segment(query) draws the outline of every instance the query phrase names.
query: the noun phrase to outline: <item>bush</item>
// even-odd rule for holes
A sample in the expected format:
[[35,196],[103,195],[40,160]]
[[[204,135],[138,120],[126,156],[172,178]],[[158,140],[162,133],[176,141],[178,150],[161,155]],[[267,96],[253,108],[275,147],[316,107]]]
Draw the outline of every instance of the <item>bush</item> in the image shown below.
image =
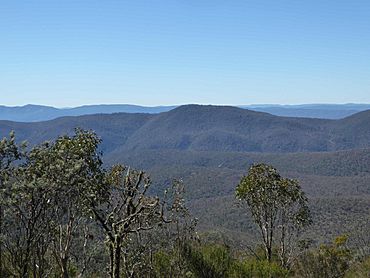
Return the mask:
[[296,267],[297,267],[296,271],[297,277],[305,277],[309,278],[314,277],[319,277],[336,278],[345,277],[346,272],[349,268],[352,257],[350,250],[346,246],[348,237],[344,235],[336,238],[332,244],[328,245],[323,245],[317,250],[312,250],[308,251],[301,256],[299,261]]
[[211,277],[216,278],[221,277],[219,278],[227,277],[227,273],[230,267],[232,262],[232,258],[228,249],[228,248],[222,246],[216,245],[211,245],[200,247],[196,247],[189,245],[184,246],[183,255],[194,277],[205,278]]
[[370,275],[370,257],[369,257],[362,262],[354,263],[350,268],[345,275],[345,278],[360,278],[358,277],[368,278]]
[[277,263],[271,262],[271,263],[266,260],[259,261],[254,259],[248,259],[241,262],[235,262],[229,273],[229,278],[266,278],[275,277],[273,278],[288,277],[288,271],[280,267]]
[[197,247],[199,248],[187,246],[186,257],[190,268],[195,277],[213,278],[215,277],[246,278],[250,277],[257,278],[266,278],[275,277],[273,278],[287,277],[288,271],[282,268],[275,262],[269,262],[266,260],[258,260],[249,258],[244,260],[238,260],[233,258],[229,248],[221,245],[207,245],[208,246]]

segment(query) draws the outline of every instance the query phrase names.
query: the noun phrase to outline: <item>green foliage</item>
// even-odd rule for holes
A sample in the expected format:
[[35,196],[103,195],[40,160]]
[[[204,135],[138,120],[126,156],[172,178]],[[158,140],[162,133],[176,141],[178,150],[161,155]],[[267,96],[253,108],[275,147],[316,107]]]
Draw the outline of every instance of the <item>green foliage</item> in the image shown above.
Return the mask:
[[279,247],[279,255],[282,266],[288,267],[290,263],[289,253],[291,255],[293,247],[292,236],[296,235],[305,227],[311,223],[311,218],[307,203],[308,201],[296,180],[281,177],[277,170],[271,166],[264,164],[255,164],[249,170],[248,175],[242,178],[236,189],[236,196],[241,202],[245,202],[251,212],[252,216],[260,231],[265,249],[265,255],[268,261],[272,261],[272,253],[274,240],[277,240]]
[[239,259],[232,256],[231,251],[228,247],[221,245],[216,245],[197,246],[187,246],[185,252],[187,252],[186,257],[190,268],[195,277],[219,277],[242,278],[249,277],[253,278],[256,277],[265,278],[276,277],[276,278],[288,276],[288,271],[284,269],[275,262],[269,262],[266,260],[258,260],[254,258]]
[[[97,151],[100,140],[93,132],[77,130],[74,135],[58,137],[54,142],[46,142],[33,148],[24,155],[24,160],[13,167],[12,162],[21,157],[13,134],[10,140],[5,139],[0,142],[0,156],[3,167],[1,172],[1,246],[6,250],[1,249],[1,275],[20,277],[28,277],[31,273],[35,277],[58,276],[64,277],[101,276],[106,273],[103,269],[108,265],[108,274],[112,277],[150,277],[153,273],[153,253],[166,251],[174,255],[168,262],[161,261],[159,253],[156,260],[157,273],[169,269],[180,278],[184,269],[179,247],[191,238],[195,223],[191,218],[183,198],[183,184],[176,181],[163,200],[147,193],[152,181],[144,172],[119,165],[112,167],[109,172],[102,168],[101,154]],[[157,235],[166,236],[168,249],[160,249],[158,243],[162,241]],[[102,253],[104,238],[106,243],[107,254]],[[164,224],[170,224],[168,229],[164,229]]]
[[297,266],[296,274],[300,277],[305,277],[309,278],[314,277],[321,277],[336,278],[345,277],[345,275],[350,266],[352,258],[352,254],[350,250],[346,245],[348,238],[345,234],[340,236],[336,237],[333,243],[329,245],[321,245],[318,250],[312,250],[308,251],[301,256]]
[[207,263],[213,267],[213,269],[222,276],[225,276],[228,272],[233,262],[233,259],[229,248],[224,246],[214,245],[210,245],[208,246],[204,246],[200,251],[202,254],[204,259]]
[[195,277],[204,278],[214,277],[215,278],[219,277],[221,278],[226,276],[232,263],[232,258],[228,249],[222,246],[207,246],[198,248],[188,244],[184,246],[183,253],[191,271]]
[[4,253],[4,244],[6,240],[6,231],[4,231],[4,228],[6,220],[4,218],[6,214],[4,207],[8,202],[7,197],[8,186],[7,183],[12,179],[14,168],[14,163],[19,160],[23,157],[23,151],[25,146],[25,142],[20,146],[17,145],[15,138],[15,133],[12,131],[10,134],[9,138],[4,138],[0,140],[0,276],[6,275],[10,275],[10,271],[8,270],[5,261],[7,260],[7,256]]
[[246,259],[246,260],[235,262],[230,272],[229,277],[232,278],[268,278],[272,277],[277,278],[288,277],[288,271],[284,269],[278,264],[274,262],[269,262],[265,260],[260,261],[255,259]]
[[347,278],[368,278],[370,275],[370,257],[367,258],[361,262],[356,262],[352,264],[352,265],[346,273],[344,277]]
[[[31,272],[41,277],[51,274],[46,270],[53,264],[64,277],[68,277],[69,269],[79,266],[80,262],[87,263],[85,259],[87,248],[83,248],[73,257],[71,251],[78,240],[84,240],[83,230],[89,226],[85,220],[86,208],[91,201],[97,202],[93,195],[99,191],[103,175],[101,159],[96,147],[101,142],[94,133],[81,130],[77,130],[74,136],[61,136],[51,143],[47,142],[31,149],[28,153],[24,154],[25,160],[12,171],[12,176],[4,189],[5,218],[3,226],[6,234],[4,245],[8,252],[7,260],[10,271],[25,278]],[[52,255],[53,260],[46,259]],[[17,233],[12,232],[17,229]]]
[[167,277],[171,272],[172,274],[171,263],[171,259],[172,254],[168,254],[168,253],[163,251],[159,251],[154,254],[153,262],[154,261],[153,265],[154,271],[156,277]]

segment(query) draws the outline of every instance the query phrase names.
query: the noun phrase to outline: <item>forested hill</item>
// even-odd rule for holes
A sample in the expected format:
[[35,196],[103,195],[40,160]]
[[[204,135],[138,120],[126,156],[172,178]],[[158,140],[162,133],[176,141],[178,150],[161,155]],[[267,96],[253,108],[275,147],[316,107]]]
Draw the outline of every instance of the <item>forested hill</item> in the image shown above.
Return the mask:
[[103,140],[103,150],[107,152],[143,149],[154,150],[230,151],[245,152],[309,152],[332,151],[370,147],[370,109],[340,120],[330,120],[303,118],[280,117],[265,113],[225,106],[213,106],[185,105],[169,111],[157,114],[137,114],[129,113],[101,114],[71,117],[64,117],[49,121],[30,123],[22,123],[6,121],[0,121],[0,136],[5,136],[13,129],[20,140],[27,140],[32,144],[52,139],[61,134],[70,133],[77,127],[94,130]]

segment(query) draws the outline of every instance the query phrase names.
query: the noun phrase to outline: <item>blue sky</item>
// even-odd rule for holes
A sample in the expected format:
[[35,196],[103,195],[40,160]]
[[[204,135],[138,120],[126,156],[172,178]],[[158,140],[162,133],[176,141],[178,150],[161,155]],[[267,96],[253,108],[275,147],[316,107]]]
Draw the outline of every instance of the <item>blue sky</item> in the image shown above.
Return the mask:
[[30,103],[51,105],[61,107],[100,103],[129,103],[145,105],[159,105],[193,103],[232,104],[275,103],[287,104],[310,103],[370,103],[370,1],[327,0],[295,1],[181,0],[114,1],[108,0],[49,0],[25,1],[3,0],[0,7],[0,105],[19,105]]

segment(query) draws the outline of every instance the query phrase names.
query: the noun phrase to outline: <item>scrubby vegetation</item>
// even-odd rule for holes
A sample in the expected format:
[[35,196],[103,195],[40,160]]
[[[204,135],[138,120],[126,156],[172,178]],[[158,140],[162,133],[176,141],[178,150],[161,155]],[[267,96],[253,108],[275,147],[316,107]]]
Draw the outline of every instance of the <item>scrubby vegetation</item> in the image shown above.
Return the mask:
[[368,222],[349,235],[335,236],[333,243],[315,245],[315,238],[308,238],[306,231],[312,220],[308,200],[296,179],[284,178],[274,167],[264,164],[254,164],[239,183],[234,183],[234,190],[237,198],[252,217],[238,219],[248,223],[260,232],[261,237],[245,237],[244,245],[228,241],[233,235],[212,236],[212,231],[205,233],[196,226],[198,222],[188,209],[184,196],[185,187],[183,181],[175,180],[161,187],[154,186],[147,174],[127,166],[117,165],[108,168],[104,166],[99,149],[100,139],[92,132],[78,130],[72,136],[59,136],[54,142],[46,142],[31,148],[23,144],[17,145],[14,133],[0,142],[0,236],[0,277],[220,277],[368,277],[370,252]]

